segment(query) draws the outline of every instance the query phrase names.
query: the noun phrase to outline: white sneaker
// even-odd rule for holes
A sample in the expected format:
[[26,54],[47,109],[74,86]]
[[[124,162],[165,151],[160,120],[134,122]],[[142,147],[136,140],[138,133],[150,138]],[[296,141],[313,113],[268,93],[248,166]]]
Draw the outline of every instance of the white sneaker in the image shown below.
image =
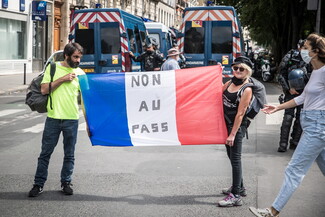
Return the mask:
[[243,203],[240,196],[236,197],[231,193],[229,195],[222,200],[218,202],[218,205],[221,207],[226,207],[237,206],[241,206]]
[[274,216],[269,208],[260,209],[253,207],[249,207],[249,209],[255,216],[260,217],[278,217],[279,215]]

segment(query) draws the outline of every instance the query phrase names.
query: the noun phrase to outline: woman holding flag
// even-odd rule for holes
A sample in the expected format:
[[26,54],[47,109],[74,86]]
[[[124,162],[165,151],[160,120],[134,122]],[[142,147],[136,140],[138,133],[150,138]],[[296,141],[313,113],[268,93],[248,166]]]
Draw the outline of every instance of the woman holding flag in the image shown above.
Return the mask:
[[[226,148],[228,157],[229,157],[232,168],[232,186],[229,188],[221,190],[223,194],[227,195],[224,199],[218,202],[218,205],[222,207],[236,206],[240,206],[243,204],[241,196],[247,196],[243,181],[241,159],[242,145],[242,141],[246,133],[247,127],[247,119],[245,116],[246,111],[252,98],[252,88],[244,86],[245,84],[249,82],[249,78],[252,74],[252,63],[249,58],[242,56],[235,59],[234,63],[232,64],[233,78],[224,84],[223,91],[223,97],[224,113],[228,131],[228,137],[226,141]],[[238,92],[242,90],[242,88],[246,88],[243,91],[239,102],[238,97]]]

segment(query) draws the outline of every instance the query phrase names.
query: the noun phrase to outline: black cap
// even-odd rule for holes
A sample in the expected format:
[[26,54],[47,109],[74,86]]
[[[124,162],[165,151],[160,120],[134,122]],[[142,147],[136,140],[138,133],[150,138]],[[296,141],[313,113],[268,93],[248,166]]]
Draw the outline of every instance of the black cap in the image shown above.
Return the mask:
[[241,57],[237,57],[231,65],[231,66],[239,64],[245,64],[249,66],[251,69],[253,66],[253,64],[249,58],[245,56],[239,56]]

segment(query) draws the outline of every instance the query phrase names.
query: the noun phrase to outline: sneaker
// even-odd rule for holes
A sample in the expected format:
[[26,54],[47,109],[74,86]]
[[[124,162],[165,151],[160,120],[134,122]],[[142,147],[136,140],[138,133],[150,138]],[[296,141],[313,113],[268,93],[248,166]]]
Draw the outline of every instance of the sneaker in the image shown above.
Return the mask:
[[274,216],[269,208],[260,209],[253,207],[249,207],[249,209],[255,216],[260,217],[278,217],[279,215]]
[[61,184],[61,188],[63,193],[66,195],[73,195],[73,189],[70,187],[73,186],[70,182],[65,182]]
[[[227,189],[228,188],[222,189],[222,193],[226,195],[229,195],[232,191],[232,185],[231,187]],[[246,188],[244,187],[242,187],[240,191],[240,196],[244,196],[243,197],[247,196]]]
[[231,192],[229,195],[222,200],[218,202],[218,205],[221,207],[225,207],[238,206],[242,206],[243,203],[240,196],[238,194],[238,197],[234,196]]
[[33,187],[30,191],[28,195],[30,197],[36,197],[40,195],[43,191],[43,187],[37,185],[33,185]]

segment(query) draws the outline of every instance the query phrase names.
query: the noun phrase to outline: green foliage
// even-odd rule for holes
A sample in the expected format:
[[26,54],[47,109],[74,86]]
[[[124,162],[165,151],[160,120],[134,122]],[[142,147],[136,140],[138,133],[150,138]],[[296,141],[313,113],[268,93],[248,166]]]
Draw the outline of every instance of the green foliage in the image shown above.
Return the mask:
[[277,62],[279,62],[282,56],[289,50],[295,47],[300,38],[305,38],[310,33],[314,31],[313,29],[315,25],[315,14],[311,11],[307,11],[307,0],[281,0],[283,1],[275,0],[221,0],[223,1],[216,0],[216,5],[223,5],[234,6],[239,16],[242,26],[247,28],[250,33],[250,38],[258,44],[270,48],[275,55]]

